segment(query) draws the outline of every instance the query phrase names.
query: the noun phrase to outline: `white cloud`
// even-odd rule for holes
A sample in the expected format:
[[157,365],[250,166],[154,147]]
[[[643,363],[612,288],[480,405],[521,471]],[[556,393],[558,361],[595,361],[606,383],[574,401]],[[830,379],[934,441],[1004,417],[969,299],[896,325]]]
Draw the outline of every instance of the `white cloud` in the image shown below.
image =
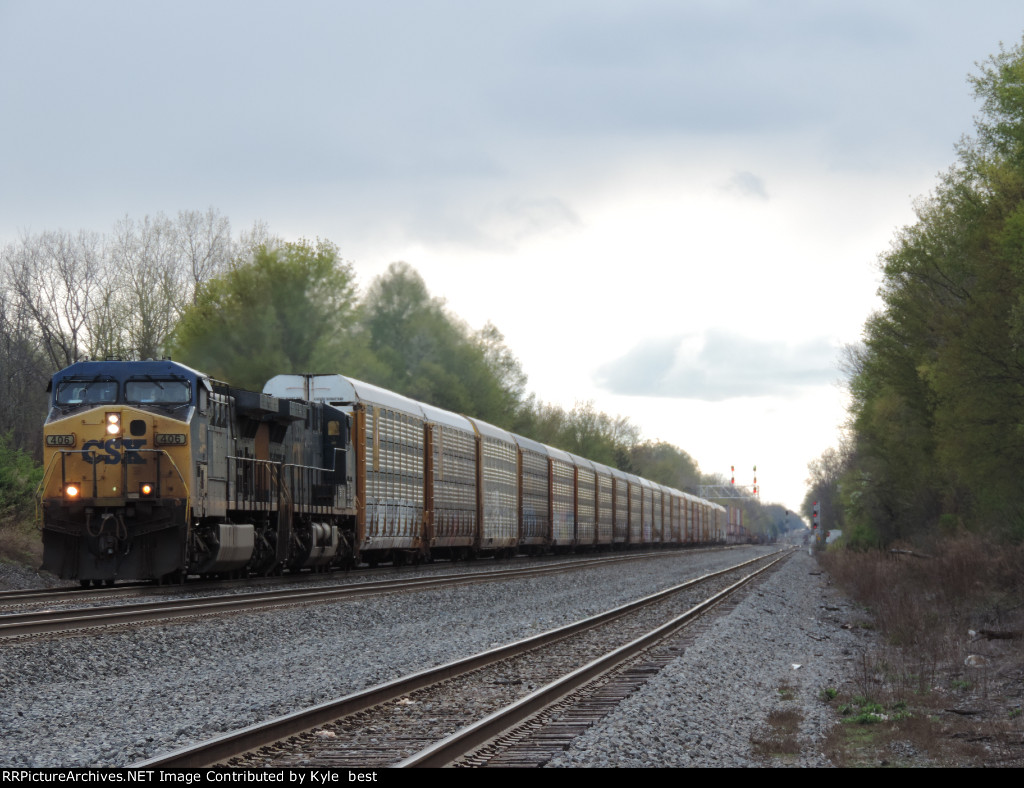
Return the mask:
[[768,201],[769,197],[764,180],[760,177],[750,172],[742,171],[735,174],[730,180],[726,186],[726,190],[740,193],[742,195]]
[[649,340],[639,344],[623,356],[600,367],[595,376],[595,382],[610,393],[718,401],[738,397],[758,397],[791,395],[806,387],[830,384],[838,378],[836,363],[838,349],[825,339],[814,339],[794,344],[757,340],[712,328],[702,334]]

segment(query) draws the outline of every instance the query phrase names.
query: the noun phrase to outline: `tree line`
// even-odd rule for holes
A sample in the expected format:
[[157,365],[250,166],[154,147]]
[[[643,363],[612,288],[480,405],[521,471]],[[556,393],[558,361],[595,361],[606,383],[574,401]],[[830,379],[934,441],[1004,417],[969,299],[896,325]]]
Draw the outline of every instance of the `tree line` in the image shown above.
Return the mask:
[[117,221],[110,233],[51,231],[25,235],[0,250],[0,391],[6,405],[0,412],[0,463],[12,471],[0,475],[0,521],[4,518],[3,501],[22,511],[28,499],[13,486],[31,484],[25,458],[40,459],[47,381],[55,371],[81,359],[170,357],[238,387],[260,390],[267,379],[282,372],[337,371],[455,412],[470,414],[527,437],[694,494],[705,479],[688,453],[667,443],[644,440],[627,417],[607,415],[586,402],[567,410],[543,401],[527,390],[527,376],[498,328],[490,323],[475,331],[453,314],[408,263],[394,263],[361,293],[353,266],[329,240],[285,242],[260,224],[234,236],[228,219],[213,210]]
[[840,527],[859,544],[886,543],[925,532],[939,533],[964,528],[994,532],[1019,540],[1024,534],[1024,274],[1024,42],[988,58],[968,80],[981,106],[973,134],[959,141],[955,163],[940,176],[933,193],[915,203],[916,222],[902,229],[880,259],[882,308],[865,323],[862,344],[845,350],[851,403],[845,441],[811,463],[804,512],[809,515],[812,501],[819,501],[827,527]]

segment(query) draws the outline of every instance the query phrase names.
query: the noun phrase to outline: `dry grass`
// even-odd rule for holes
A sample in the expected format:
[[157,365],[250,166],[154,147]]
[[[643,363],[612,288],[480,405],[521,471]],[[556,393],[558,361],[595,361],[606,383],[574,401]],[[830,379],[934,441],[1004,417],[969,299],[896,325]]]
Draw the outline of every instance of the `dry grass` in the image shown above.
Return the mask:
[[6,521],[0,521],[0,561],[19,564],[34,568],[39,567],[42,561],[42,543],[40,533],[33,522],[22,522],[11,519]]
[[[1024,638],[988,639],[982,632],[1024,633],[1024,548],[991,544],[975,537],[962,537],[927,546],[901,546],[914,554],[827,552],[820,561],[838,585],[865,608],[865,616],[882,636],[879,650],[861,656],[854,691],[839,694],[830,702],[845,720],[830,733],[827,752],[837,765],[882,764],[917,765],[1024,765]],[[879,710],[879,720],[865,720],[862,709],[867,703]]]
[[801,750],[799,739],[799,727],[804,715],[796,708],[784,708],[771,711],[768,716],[766,729],[757,735],[751,737],[752,750],[753,754],[765,758],[782,758],[799,755]]

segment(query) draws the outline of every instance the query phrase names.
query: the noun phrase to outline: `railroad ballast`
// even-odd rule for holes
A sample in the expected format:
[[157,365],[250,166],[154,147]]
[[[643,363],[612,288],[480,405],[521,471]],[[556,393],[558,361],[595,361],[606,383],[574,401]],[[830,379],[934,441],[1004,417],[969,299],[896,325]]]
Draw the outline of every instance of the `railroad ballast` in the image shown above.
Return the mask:
[[524,438],[477,419],[456,414],[341,375],[279,375],[268,382],[261,393],[237,389],[179,363],[164,361],[81,361],[55,374],[50,383],[50,410],[44,426],[44,478],[40,488],[45,569],[84,585],[110,583],[117,579],[183,579],[186,575],[242,576],[391,562],[399,564],[439,557],[460,558],[658,545],[683,545],[723,541],[727,511],[719,505]]

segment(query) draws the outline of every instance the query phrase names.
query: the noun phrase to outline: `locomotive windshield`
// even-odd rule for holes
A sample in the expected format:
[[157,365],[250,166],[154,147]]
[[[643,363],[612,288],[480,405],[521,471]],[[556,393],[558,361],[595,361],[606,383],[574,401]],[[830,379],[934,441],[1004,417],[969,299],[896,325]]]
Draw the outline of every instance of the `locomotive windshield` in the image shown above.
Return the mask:
[[177,378],[156,378],[148,375],[143,377],[132,377],[122,383],[114,378],[67,378],[59,382],[56,387],[55,404],[63,408],[121,403],[174,407],[192,403],[192,387],[188,380]]
[[104,404],[117,402],[118,396],[118,382],[111,379],[78,379],[70,378],[62,381],[58,384],[56,395],[56,405],[67,406],[85,404]]
[[178,405],[191,403],[191,387],[187,381],[179,379],[158,379],[148,376],[142,378],[130,378],[125,384],[125,402],[136,404]]

